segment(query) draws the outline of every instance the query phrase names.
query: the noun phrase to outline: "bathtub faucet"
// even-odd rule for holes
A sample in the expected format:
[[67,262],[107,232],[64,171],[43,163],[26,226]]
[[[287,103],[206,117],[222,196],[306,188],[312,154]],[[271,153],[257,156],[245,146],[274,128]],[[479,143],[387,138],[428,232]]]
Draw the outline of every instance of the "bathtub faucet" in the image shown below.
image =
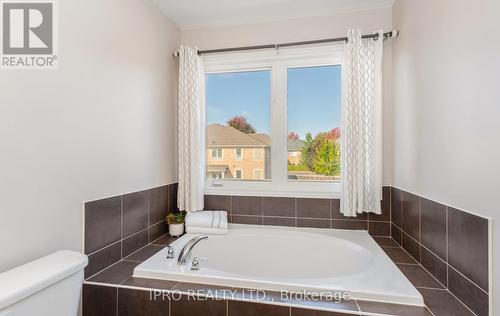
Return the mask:
[[178,264],[183,265],[187,263],[191,254],[192,250],[196,244],[200,241],[204,239],[207,239],[209,237],[206,235],[200,235],[194,237],[185,244],[180,253],[178,257]]

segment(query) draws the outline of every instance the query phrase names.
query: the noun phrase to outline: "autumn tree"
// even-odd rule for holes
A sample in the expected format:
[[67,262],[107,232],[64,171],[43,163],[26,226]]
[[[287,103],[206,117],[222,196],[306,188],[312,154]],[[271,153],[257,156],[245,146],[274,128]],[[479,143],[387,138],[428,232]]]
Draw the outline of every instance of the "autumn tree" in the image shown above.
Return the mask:
[[327,133],[327,138],[331,139],[336,140],[340,138],[341,134],[340,128],[336,127],[337,128],[334,128]]
[[252,134],[256,133],[256,129],[249,123],[247,121],[246,117],[242,116],[235,116],[227,122],[228,125],[244,133],[248,134]]
[[290,132],[288,135],[288,140],[298,140],[299,138],[299,134],[295,132]]

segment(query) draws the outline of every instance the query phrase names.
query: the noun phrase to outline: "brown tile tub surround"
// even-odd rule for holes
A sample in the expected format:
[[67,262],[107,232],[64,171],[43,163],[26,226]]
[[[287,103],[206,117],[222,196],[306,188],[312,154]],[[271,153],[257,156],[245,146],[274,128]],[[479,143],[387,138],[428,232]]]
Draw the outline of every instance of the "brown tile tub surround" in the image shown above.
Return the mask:
[[391,230],[390,216],[391,198],[391,187],[383,187],[382,215],[361,213],[356,217],[345,217],[340,212],[340,204],[338,199],[303,198],[285,197],[234,196],[222,195],[205,195],[205,210],[227,210],[230,223],[261,225],[301,227],[328,228],[366,230],[373,236],[390,236]]
[[[149,248],[159,249],[176,239],[167,236],[163,236],[151,244],[108,268],[85,282],[83,290],[83,315],[122,315],[210,315],[233,316],[247,315],[251,316],[278,315],[316,316],[377,315],[440,316],[473,316],[474,314],[418,263],[390,237],[375,237],[376,242],[386,251],[401,270],[422,294],[427,307],[421,307],[356,300],[343,301],[339,303],[324,300],[316,301],[302,301],[284,298],[277,292],[268,292],[263,301],[253,299],[241,289],[173,281],[138,278],[132,277],[133,268],[151,254]],[[177,300],[149,300],[151,289],[156,289],[176,292]],[[184,294],[179,301],[179,294],[195,291],[219,297],[219,300],[208,299],[196,300]],[[234,298],[217,296],[216,290],[233,290]]]
[[85,252],[89,257],[89,264],[85,270],[85,277],[87,278],[128,256],[149,243],[167,233],[167,227],[165,220],[167,213],[176,209],[177,184],[171,184],[151,189],[103,199],[95,201],[86,202],[84,211],[85,215]]
[[[391,188],[391,204],[392,214],[391,223],[391,237],[417,262],[458,299],[477,315],[488,315],[490,294],[489,296],[488,235],[488,220],[482,217],[444,205],[439,203],[396,188]],[[391,258],[396,258],[397,251],[392,251]]]

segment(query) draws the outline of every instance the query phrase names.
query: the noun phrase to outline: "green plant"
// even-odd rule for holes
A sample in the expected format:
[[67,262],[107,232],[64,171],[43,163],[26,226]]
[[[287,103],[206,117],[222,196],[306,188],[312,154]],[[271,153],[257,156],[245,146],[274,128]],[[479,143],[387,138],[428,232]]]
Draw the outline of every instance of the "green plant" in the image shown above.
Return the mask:
[[334,140],[323,138],[318,143],[315,153],[313,161],[313,171],[319,174],[331,176],[335,176],[340,174],[340,147]]
[[288,167],[288,171],[310,171],[308,167],[304,165],[290,165],[289,163]]
[[178,211],[180,212],[172,213],[168,214],[166,218],[168,224],[180,224],[185,222],[185,219],[186,213],[182,211]]

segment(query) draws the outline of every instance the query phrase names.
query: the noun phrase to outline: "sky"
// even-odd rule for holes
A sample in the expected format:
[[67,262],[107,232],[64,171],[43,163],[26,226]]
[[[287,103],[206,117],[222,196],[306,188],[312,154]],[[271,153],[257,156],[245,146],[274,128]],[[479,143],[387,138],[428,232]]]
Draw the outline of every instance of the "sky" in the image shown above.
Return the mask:
[[[307,132],[311,132],[313,137],[320,132],[326,132],[340,125],[341,85],[341,66],[321,66],[323,67],[288,68],[288,132],[297,132],[302,140]],[[207,75],[207,124],[218,123],[227,126],[227,121],[237,115],[243,115],[256,128],[257,132],[270,134],[271,124],[271,88],[270,71],[265,70],[261,71],[255,71]]]

